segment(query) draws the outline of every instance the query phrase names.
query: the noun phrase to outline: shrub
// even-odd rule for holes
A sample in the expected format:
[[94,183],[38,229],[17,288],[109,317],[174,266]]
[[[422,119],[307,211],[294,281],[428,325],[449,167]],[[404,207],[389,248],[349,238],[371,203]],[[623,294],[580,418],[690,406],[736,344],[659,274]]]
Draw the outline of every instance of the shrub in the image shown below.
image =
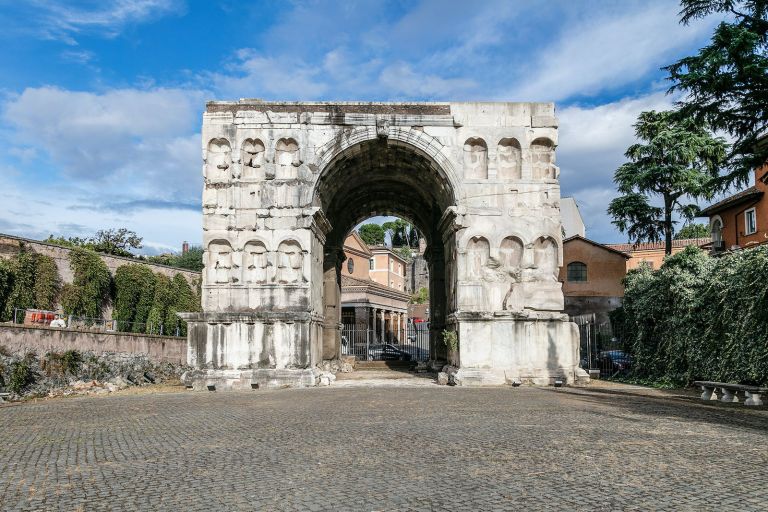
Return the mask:
[[64,377],[68,375],[76,376],[78,374],[83,358],[79,351],[73,350],[69,350],[62,353],[53,352],[49,352],[41,362],[41,369],[45,371],[47,376],[59,376]]
[[625,280],[624,307],[612,316],[613,321],[622,321],[631,346],[635,362],[633,370],[635,377],[669,381],[682,384],[697,380],[710,380],[760,384],[768,382],[768,290],[768,246],[735,252],[717,259],[711,258],[699,249],[690,247],[676,255],[666,258],[662,267],[656,272],[645,269],[629,272]]
[[35,382],[35,376],[31,366],[30,356],[24,357],[24,359],[11,363],[10,376],[8,387],[11,391],[17,394],[21,394],[24,389]]

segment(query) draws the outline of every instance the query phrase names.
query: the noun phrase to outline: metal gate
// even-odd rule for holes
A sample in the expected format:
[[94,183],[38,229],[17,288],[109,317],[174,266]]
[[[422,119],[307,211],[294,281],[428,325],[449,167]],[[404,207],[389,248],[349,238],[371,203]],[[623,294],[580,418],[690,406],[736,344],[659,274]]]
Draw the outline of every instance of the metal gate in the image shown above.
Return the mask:
[[344,324],[341,333],[341,349],[342,355],[354,355],[358,360],[381,361],[424,361],[429,360],[430,352],[430,340],[429,325],[426,321],[422,323],[408,324],[405,330],[405,339],[399,339],[391,333],[384,333],[383,339],[380,332],[353,325]]
[[626,375],[630,372],[633,362],[630,347],[624,340],[623,334],[609,322],[599,322],[594,314],[573,316],[570,320],[578,325],[580,334],[580,366],[587,370],[599,370],[601,377],[607,378]]

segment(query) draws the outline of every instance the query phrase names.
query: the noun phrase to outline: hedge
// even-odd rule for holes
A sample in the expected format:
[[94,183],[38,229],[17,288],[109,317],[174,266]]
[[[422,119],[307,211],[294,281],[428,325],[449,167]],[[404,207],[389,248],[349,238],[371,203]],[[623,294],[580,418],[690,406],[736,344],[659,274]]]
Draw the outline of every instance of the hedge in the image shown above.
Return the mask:
[[645,267],[630,271],[625,279],[624,305],[612,315],[614,321],[620,324],[634,356],[633,372],[635,377],[686,384],[696,380],[708,380],[749,384],[768,384],[768,246],[732,252],[718,258],[712,258],[699,248],[689,247],[667,259],[657,272]]

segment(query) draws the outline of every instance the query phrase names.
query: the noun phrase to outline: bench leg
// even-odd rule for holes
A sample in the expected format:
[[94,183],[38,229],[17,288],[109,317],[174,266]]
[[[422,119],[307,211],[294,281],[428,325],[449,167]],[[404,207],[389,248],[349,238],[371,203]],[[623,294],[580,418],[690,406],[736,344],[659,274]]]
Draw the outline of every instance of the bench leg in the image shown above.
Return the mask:
[[735,392],[729,389],[725,388],[721,388],[722,393],[722,397],[719,401],[729,403],[734,403],[739,402],[739,399]]
[[717,399],[717,396],[715,392],[715,388],[703,386],[701,386],[702,391],[703,391],[701,395],[701,399],[707,401],[712,399],[712,396],[714,392],[715,394],[715,399]]
[[746,399],[744,404],[748,406],[759,406],[763,405],[763,401],[761,399],[761,393],[751,393],[753,392],[745,392]]

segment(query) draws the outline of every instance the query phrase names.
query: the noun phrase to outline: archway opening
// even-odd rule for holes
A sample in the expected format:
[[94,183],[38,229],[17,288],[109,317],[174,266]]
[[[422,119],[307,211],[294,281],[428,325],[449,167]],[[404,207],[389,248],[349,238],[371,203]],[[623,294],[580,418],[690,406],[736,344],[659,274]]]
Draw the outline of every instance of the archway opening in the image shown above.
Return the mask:
[[341,293],[343,269],[348,256],[344,253],[344,244],[350,232],[364,220],[376,216],[392,216],[405,219],[413,224],[427,243],[422,256],[427,264],[429,279],[429,358],[445,359],[445,346],[440,342],[440,334],[449,322],[449,315],[454,310],[453,292],[456,273],[453,233],[440,226],[446,211],[456,203],[453,187],[444,169],[430,157],[414,146],[399,141],[383,138],[358,143],[338,153],[323,170],[315,188],[314,204],[322,208],[331,226],[324,245],[323,264],[324,279],[322,292],[324,317],[323,342],[323,359],[334,359],[342,354],[342,320]]

